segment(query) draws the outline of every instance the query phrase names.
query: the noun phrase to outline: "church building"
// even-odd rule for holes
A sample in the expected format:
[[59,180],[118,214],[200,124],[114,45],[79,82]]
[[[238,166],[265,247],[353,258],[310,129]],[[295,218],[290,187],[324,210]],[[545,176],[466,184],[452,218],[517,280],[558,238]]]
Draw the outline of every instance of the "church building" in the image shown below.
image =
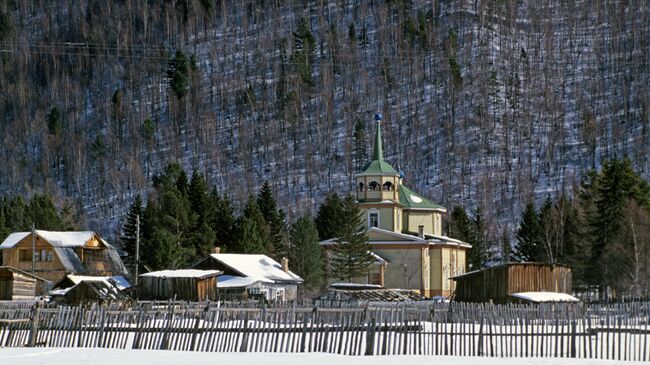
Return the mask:
[[[354,279],[357,283],[376,284],[386,288],[398,288],[415,290],[426,297],[439,296],[449,297],[453,292],[453,283],[449,278],[466,272],[466,252],[471,246],[464,242],[444,236],[442,232],[442,214],[446,214],[446,209],[405,186],[403,182],[403,174],[399,172],[383,159],[383,150],[381,134],[381,115],[377,113],[373,159],[355,177],[355,186],[357,203],[363,214],[368,230],[369,243],[375,260],[366,277]],[[325,249],[328,257],[332,254],[331,247],[336,244],[337,237],[320,242]],[[336,278],[329,278],[330,283],[337,282]]]

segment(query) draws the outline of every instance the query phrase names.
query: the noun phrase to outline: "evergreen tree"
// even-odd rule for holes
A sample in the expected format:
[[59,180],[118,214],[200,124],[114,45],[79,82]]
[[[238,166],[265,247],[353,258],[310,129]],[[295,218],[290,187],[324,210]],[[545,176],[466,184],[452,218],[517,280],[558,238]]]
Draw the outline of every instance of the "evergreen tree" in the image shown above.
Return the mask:
[[533,202],[529,202],[526,206],[516,234],[517,244],[513,252],[513,260],[519,262],[531,262],[538,261],[540,257],[539,230],[539,224],[537,212]]
[[557,246],[558,242],[557,237],[558,239],[557,213],[554,207],[553,201],[550,196],[547,196],[539,210],[537,219],[538,221],[538,249],[537,256],[535,261],[554,264],[558,262],[558,258],[559,250]]
[[319,245],[319,239],[318,232],[311,217],[300,217],[291,227],[290,237],[291,247],[289,251],[289,258],[292,269],[298,275],[303,278],[305,287],[310,288],[317,288],[323,285],[323,256],[322,249]]
[[474,213],[474,219],[472,219],[472,239],[468,242],[473,246],[468,252],[468,263],[473,270],[484,268],[488,261],[488,256],[490,245],[487,234],[485,221],[480,205]]
[[616,273],[617,269],[616,264],[607,259],[607,251],[626,249],[617,245],[623,239],[622,234],[625,217],[624,210],[628,200],[632,200],[639,206],[645,209],[650,209],[650,187],[632,168],[631,162],[626,159],[622,160],[612,160],[604,163],[602,169],[599,173],[591,172],[583,184],[580,195],[582,203],[590,229],[590,259],[585,271],[588,275],[585,278],[588,282],[599,286],[602,294],[608,285],[614,285],[617,280]]
[[341,236],[341,228],[343,225],[346,218],[341,213],[343,210],[343,202],[337,193],[330,193],[319,207],[315,220],[316,226],[318,230],[320,240],[324,240],[339,237]]
[[242,253],[269,254],[272,247],[269,243],[269,230],[263,215],[254,197],[250,196],[248,201],[239,220],[238,225],[240,233],[239,242],[239,248]]
[[485,266],[488,259],[488,252],[489,244],[485,227],[485,223],[482,212],[479,207],[475,213],[474,218],[470,218],[464,208],[457,206],[452,210],[450,225],[450,232],[454,237],[471,245],[473,247],[467,251],[467,262],[470,270],[475,270]]
[[472,223],[465,210],[465,209],[459,206],[455,206],[451,213],[450,220],[450,236],[451,236],[465,242],[470,243],[473,239],[472,227]]
[[24,231],[30,229],[32,223],[28,213],[28,208],[25,202],[22,197],[18,196],[12,198],[8,198],[7,202],[5,204],[5,218],[7,223],[7,227],[10,232],[20,231]]
[[273,258],[278,259],[286,255],[287,253],[287,242],[286,238],[287,230],[284,213],[277,208],[277,203],[270,185],[267,180],[262,187],[257,197],[257,204],[268,226],[269,236],[269,252]]
[[29,218],[35,225],[37,229],[48,230],[60,230],[63,226],[55,206],[49,195],[45,194],[35,194],[32,198],[28,207],[30,217]]
[[186,262],[186,255],[187,251],[182,247],[177,235],[162,227],[157,227],[153,229],[152,240],[153,245],[151,253],[153,257],[152,269],[156,270],[169,269],[178,269],[183,267]]
[[188,193],[191,210],[196,214],[198,221],[196,226],[200,226],[209,222],[213,219],[212,216],[214,213],[214,206],[211,200],[209,187],[203,175],[196,170],[194,170],[188,188]]
[[211,198],[214,209],[214,213],[212,218],[211,225],[215,233],[216,245],[220,247],[225,251],[229,250],[233,252],[241,252],[241,250],[238,246],[238,241],[235,230],[236,229],[237,221],[234,215],[234,209],[230,200],[227,196],[220,197],[216,190],[213,190],[211,194]]
[[340,236],[333,247],[330,259],[330,275],[339,279],[352,281],[353,278],[360,277],[367,275],[371,265],[374,261],[373,257],[370,253],[370,246],[368,242],[367,228],[363,222],[362,214],[357,205],[353,196],[348,196],[343,202],[343,209],[339,213],[343,218],[343,224],[340,229]]
[[[137,221],[139,216],[140,221],[140,229],[142,229],[142,224],[144,209],[143,202],[140,194],[137,194],[128,211],[122,228],[122,235],[123,249],[127,255],[129,263],[133,266],[136,263],[132,261],[135,260],[136,242],[137,232],[138,226]],[[140,232],[140,237],[142,237],[142,232]]]

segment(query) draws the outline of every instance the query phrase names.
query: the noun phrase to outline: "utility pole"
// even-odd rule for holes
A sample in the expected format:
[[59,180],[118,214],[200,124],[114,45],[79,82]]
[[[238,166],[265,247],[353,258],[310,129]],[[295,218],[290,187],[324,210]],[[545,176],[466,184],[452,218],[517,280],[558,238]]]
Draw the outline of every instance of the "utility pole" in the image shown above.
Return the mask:
[[36,236],[35,223],[32,223],[31,232],[32,230],[32,243],[31,272],[34,276],[35,274],[35,263],[36,249],[35,251]]
[[136,233],[135,262],[135,284],[137,287],[138,283],[139,257],[140,233],[140,216],[136,214]]

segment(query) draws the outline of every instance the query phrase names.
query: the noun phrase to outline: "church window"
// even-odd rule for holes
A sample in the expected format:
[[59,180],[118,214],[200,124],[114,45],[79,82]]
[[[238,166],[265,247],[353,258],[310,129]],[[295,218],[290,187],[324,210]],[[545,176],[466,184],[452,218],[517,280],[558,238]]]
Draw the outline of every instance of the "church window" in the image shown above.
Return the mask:
[[361,182],[359,184],[359,191],[362,192],[364,191],[364,184],[365,183]]
[[375,191],[379,190],[379,184],[375,181],[371,181],[368,185],[368,190],[371,191]]
[[393,184],[389,181],[388,181],[383,184],[383,190],[386,191],[392,191]]
[[370,211],[368,215],[368,227],[370,228],[379,226],[379,212],[375,210],[374,211]]

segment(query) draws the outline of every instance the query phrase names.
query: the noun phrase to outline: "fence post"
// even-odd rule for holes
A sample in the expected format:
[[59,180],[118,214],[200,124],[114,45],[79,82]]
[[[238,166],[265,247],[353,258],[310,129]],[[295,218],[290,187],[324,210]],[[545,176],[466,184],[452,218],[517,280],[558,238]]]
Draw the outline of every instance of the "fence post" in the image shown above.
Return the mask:
[[365,355],[373,355],[375,332],[376,321],[374,317],[370,320],[370,324],[366,319],[366,323],[368,327],[368,329],[366,335],[366,344]]
[[35,304],[32,310],[32,315],[30,319],[30,330],[28,342],[27,347],[35,347],[38,332],[39,320],[40,309],[38,304]]
[[576,355],[576,321],[572,319],[571,324],[571,330],[570,351],[570,357],[575,359]]

